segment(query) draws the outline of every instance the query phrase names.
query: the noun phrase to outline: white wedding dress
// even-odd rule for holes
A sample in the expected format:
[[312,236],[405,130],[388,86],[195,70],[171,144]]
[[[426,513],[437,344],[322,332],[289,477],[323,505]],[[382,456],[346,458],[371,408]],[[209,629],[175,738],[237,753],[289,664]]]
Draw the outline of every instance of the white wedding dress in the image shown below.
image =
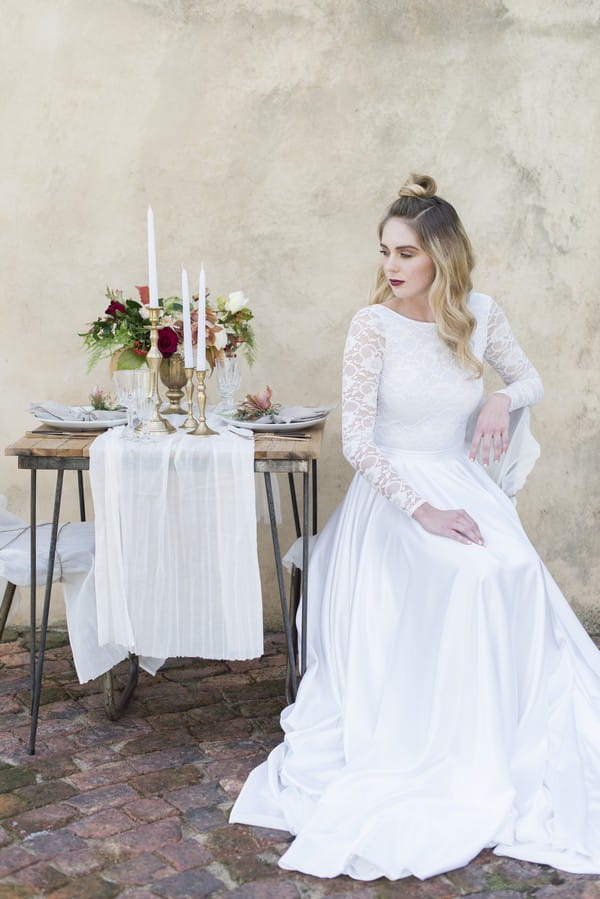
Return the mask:
[[[460,368],[439,337],[435,324],[410,320],[381,304],[359,310],[350,327],[344,362],[344,452],[358,471],[344,500],[318,538],[311,559],[308,593],[308,667],[295,701],[280,716],[286,738],[248,778],[229,820],[289,831],[296,836],[279,865],[325,878],[345,873],[357,879],[427,877],[464,865],[486,846],[498,854],[549,864],[570,872],[600,873],[600,655],[528,540],[512,503],[477,463],[469,462],[464,438],[466,422],[481,399],[482,383]],[[503,313],[490,297],[472,292],[469,303],[478,321],[472,344],[476,356],[489,362],[503,377],[513,410],[537,402],[542,392],[539,377],[516,342]],[[466,545],[427,533],[409,515],[424,500],[439,508],[465,508],[479,524],[486,546]]]

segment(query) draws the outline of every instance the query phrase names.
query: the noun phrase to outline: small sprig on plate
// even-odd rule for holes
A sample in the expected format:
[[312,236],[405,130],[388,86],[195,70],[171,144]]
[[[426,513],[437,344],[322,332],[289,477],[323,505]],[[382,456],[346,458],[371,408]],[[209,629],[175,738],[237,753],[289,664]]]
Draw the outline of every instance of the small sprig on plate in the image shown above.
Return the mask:
[[97,410],[106,411],[121,410],[122,408],[109,392],[108,394],[96,385],[92,390],[89,395],[90,402],[92,409]]
[[281,408],[280,404],[276,404],[272,403],[272,390],[268,384],[265,389],[253,395],[247,394],[244,401],[238,405],[235,414],[231,417],[236,420],[243,421],[252,421],[267,415],[277,414]]

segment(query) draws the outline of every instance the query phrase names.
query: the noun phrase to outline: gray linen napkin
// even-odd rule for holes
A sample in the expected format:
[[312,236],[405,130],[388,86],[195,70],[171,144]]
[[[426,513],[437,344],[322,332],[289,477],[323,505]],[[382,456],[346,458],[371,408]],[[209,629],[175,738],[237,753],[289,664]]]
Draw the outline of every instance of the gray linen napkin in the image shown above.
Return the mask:
[[113,420],[121,417],[126,418],[126,413],[119,410],[90,410],[80,406],[70,406],[55,401],[47,400],[48,401],[32,402],[26,411],[38,418],[53,419],[60,421],[92,421]]
[[304,421],[319,418],[325,418],[335,406],[331,406],[309,407],[296,405],[294,406],[282,406],[278,412],[252,419],[253,423],[264,424],[273,424],[296,423],[300,424]]
[[277,413],[273,414],[273,423],[293,423],[327,416],[334,406],[309,407],[297,405],[293,406],[282,406]]

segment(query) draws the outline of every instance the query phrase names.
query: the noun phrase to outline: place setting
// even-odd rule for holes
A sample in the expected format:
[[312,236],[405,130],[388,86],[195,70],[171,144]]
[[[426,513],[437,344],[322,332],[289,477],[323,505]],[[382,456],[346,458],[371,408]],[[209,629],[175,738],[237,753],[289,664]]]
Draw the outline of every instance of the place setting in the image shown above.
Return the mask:
[[76,405],[69,405],[50,400],[45,400],[31,403],[27,410],[35,419],[40,426],[32,433],[53,436],[67,435],[72,437],[77,435],[88,436],[94,433],[100,433],[106,429],[123,425],[127,423],[127,410],[119,406],[111,409],[97,409],[92,404]]
[[242,436],[250,437],[257,433],[276,439],[308,440],[312,437],[308,430],[324,422],[334,406],[318,406],[286,405],[273,402],[272,388],[268,384],[263,390],[255,394],[248,394],[243,402],[236,406],[231,400],[228,405],[222,404],[215,410],[222,420],[228,424],[228,429]]

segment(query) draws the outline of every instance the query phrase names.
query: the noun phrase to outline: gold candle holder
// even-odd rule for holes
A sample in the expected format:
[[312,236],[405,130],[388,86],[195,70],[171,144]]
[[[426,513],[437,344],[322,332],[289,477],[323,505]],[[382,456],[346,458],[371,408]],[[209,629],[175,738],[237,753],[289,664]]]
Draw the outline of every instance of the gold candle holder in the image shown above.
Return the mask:
[[197,426],[194,430],[189,432],[191,436],[208,436],[217,435],[218,432],[214,431],[207,426],[205,414],[206,401],[205,378],[205,371],[197,370],[197,392],[199,413]]
[[195,369],[193,368],[185,368],[186,381],[185,388],[186,399],[188,410],[187,416],[180,428],[190,432],[195,430],[198,424],[197,420],[193,415],[193,377]]
[[161,416],[160,412],[161,400],[158,389],[159,375],[159,369],[163,358],[157,345],[158,341],[158,324],[161,311],[159,307],[148,307],[151,347],[146,357],[146,361],[151,373],[150,382],[150,393],[154,406],[154,412],[148,423],[148,430],[151,435],[158,435],[172,433],[175,429],[172,424]]

